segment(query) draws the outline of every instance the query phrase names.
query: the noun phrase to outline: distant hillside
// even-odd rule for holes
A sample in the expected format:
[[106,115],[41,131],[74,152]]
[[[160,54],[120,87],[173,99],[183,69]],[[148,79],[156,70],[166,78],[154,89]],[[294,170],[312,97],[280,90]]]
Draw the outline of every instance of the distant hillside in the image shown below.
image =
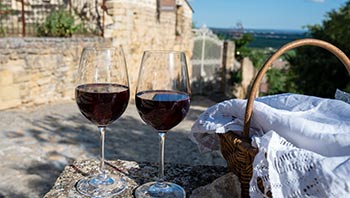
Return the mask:
[[248,46],[255,48],[269,48],[267,47],[275,48],[279,48],[283,45],[289,42],[297,39],[306,38],[306,35],[307,36],[305,31],[297,30],[282,30],[260,29],[244,29],[243,31],[239,32],[238,31],[234,29],[222,28],[210,28],[212,31],[220,37],[225,39],[229,39],[240,33],[250,33],[255,37],[254,41]]

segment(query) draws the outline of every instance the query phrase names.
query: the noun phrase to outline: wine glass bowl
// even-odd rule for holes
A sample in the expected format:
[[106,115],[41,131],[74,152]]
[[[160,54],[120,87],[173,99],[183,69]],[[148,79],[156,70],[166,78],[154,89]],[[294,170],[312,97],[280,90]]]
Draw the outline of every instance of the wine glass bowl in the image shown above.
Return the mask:
[[173,183],[164,181],[164,150],[165,136],[168,131],[180,123],[184,118],[189,110],[190,104],[190,87],[186,59],[184,52],[168,51],[145,51],[143,55],[140,69],[138,79],[135,97],[135,101],[137,109],[141,118],[145,123],[153,128],[158,132],[160,139],[160,164],[158,181],[146,183],[136,189],[135,194],[136,198],[161,197],[181,198],[185,197],[185,190],[180,186]]
[[166,132],[181,122],[186,115],[189,109],[190,104],[189,97],[187,94],[179,92],[164,90],[156,90],[153,91],[138,92],[135,100],[137,108],[141,118],[149,125],[155,129],[162,132]]
[[86,84],[80,85],[76,88],[76,101],[79,108],[82,114],[89,120],[94,124],[98,126],[106,126],[112,123],[120,117],[125,110],[127,106],[129,98],[129,91],[128,87],[122,85],[105,83],[94,83],[90,84]]
[[82,178],[77,182],[76,187],[77,191],[84,195],[91,197],[104,197],[116,195],[124,191],[126,187],[126,183],[121,176],[108,174],[104,166],[104,144],[106,127],[111,124],[123,114],[128,104],[129,98],[129,83],[125,59],[121,47],[116,47],[112,48],[84,48],[81,57],[78,72],[76,78],[75,96],[77,105],[81,113],[90,121],[97,126],[100,133],[100,165],[97,174]]

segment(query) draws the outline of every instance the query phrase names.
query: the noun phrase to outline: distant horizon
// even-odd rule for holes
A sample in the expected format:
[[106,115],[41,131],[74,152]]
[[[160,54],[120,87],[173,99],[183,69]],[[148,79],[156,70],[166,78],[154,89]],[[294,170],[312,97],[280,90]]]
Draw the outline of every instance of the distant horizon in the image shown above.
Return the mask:
[[[253,37],[252,36],[253,39],[249,44],[248,46],[254,48],[272,48],[276,49],[289,42],[299,39],[307,38],[309,36],[306,31],[294,30],[269,29],[255,29],[257,28],[251,29],[248,28],[244,29],[243,33],[251,33]],[[236,39],[237,38],[235,32],[230,28],[217,28],[207,27],[215,34],[220,38],[226,40]]]
[[[279,31],[296,32],[304,33],[308,32],[308,30],[300,29],[289,29],[273,28],[249,28],[244,27],[243,30],[247,31],[251,30],[270,31]],[[236,28],[234,27],[215,27],[205,26],[208,27],[210,29],[225,29],[229,30],[229,29],[233,30]],[[197,27],[195,28],[199,28],[201,27]]]
[[334,10],[337,10],[349,0],[295,0],[291,1],[269,0],[253,0],[243,1],[221,0],[211,1],[213,0],[188,0],[194,10],[193,17],[193,21],[196,26],[201,26],[204,24],[209,27],[229,28],[233,28],[238,24],[242,24],[245,29],[261,29],[282,30],[303,31],[307,31],[306,26],[311,25],[322,24],[322,21],[326,19],[326,14]]

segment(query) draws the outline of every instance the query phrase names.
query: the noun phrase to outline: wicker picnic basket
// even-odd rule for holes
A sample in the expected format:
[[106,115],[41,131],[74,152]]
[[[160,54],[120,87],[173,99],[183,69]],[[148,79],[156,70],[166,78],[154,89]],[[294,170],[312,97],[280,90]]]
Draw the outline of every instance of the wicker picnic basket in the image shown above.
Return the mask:
[[[301,39],[288,43],[275,52],[265,63],[258,73],[252,85],[249,95],[246,108],[244,122],[244,128],[243,132],[240,136],[233,132],[224,133],[219,135],[221,151],[227,163],[229,171],[232,171],[236,175],[237,175],[241,183],[242,197],[249,197],[249,185],[252,175],[252,165],[254,158],[258,151],[258,149],[251,146],[251,141],[249,134],[250,123],[252,115],[253,103],[256,96],[258,88],[263,77],[271,64],[285,52],[298,47],[308,45],[321,47],[333,53],[343,63],[350,75],[350,60],[340,49],[329,43],[321,40],[313,39]],[[258,181],[259,187],[263,192],[262,181]],[[269,196],[272,196],[270,192]]]

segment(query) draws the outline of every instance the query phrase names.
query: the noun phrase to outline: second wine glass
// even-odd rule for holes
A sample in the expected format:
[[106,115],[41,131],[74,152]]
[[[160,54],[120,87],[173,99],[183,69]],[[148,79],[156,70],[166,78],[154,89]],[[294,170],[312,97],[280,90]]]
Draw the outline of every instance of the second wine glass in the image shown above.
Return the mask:
[[142,120],[150,126],[158,131],[160,142],[159,148],[160,156],[159,176],[158,181],[146,183],[137,188],[134,195],[138,198],[161,197],[181,198],[185,197],[185,190],[180,186],[173,183],[164,181],[164,150],[165,136],[168,131],[180,123],[184,118],[189,110],[190,104],[190,87],[185,54],[183,52],[169,51],[146,51],[143,55],[140,69],[138,79],[135,98],[136,106]]
[[84,48],[81,58],[76,81],[77,85],[75,91],[76,101],[80,111],[85,117],[98,127],[100,134],[100,166],[97,174],[86,177],[79,180],[76,185],[77,191],[84,195],[91,197],[103,197],[112,196],[121,193],[126,187],[126,183],[122,177],[117,175],[108,174],[104,164],[104,144],[106,127],[119,118],[124,112],[128,104],[129,98],[129,84],[125,58],[121,47],[113,48]]

